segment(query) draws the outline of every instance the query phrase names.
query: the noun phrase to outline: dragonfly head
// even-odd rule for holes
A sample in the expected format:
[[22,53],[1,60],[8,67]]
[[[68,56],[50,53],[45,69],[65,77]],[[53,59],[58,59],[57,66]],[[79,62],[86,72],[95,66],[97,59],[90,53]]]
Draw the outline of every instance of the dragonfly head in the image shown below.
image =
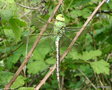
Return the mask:
[[65,20],[64,16],[61,14],[59,14],[56,16],[56,20],[64,22]]

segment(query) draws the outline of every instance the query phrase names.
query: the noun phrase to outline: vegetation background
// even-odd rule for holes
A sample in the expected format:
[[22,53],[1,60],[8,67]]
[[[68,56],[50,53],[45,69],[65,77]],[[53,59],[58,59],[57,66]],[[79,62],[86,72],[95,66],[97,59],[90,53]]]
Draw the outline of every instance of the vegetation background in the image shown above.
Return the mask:
[[[109,2],[104,4],[97,13],[86,29],[77,41],[77,42],[69,53],[61,64],[61,83],[63,87],[63,90],[93,90],[97,88],[100,90],[111,90],[112,86],[112,29],[112,1],[110,0]],[[23,61],[33,44],[40,31],[40,29],[46,22],[48,18],[49,18],[58,2],[58,0],[0,0],[0,89],[4,88],[4,87],[11,79]],[[56,63],[55,60],[55,48],[53,39],[49,38],[42,38],[34,52],[30,60],[24,69],[18,77],[11,87],[12,89],[25,90],[34,90],[34,88],[46,74],[51,66]],[[73,27],[81,27],[94,10],[95,8],[101,0],[64,0],[64,1],[57,14],[62,13],[66,19],[66,23],[68,27],[72,28]],[[44,85],[40,88],[43,90],[57,90],[58,86],[55,71]],[[61,53],[63,53],[66,49],[76,33],[77,32],[71,32],[67,34],[68,39],[64,38],[61,48]],[[45,31],[45,36],[50,33],[50,30],[53,30],[52,25]],[[54,19],[51,24],[56,20]]]

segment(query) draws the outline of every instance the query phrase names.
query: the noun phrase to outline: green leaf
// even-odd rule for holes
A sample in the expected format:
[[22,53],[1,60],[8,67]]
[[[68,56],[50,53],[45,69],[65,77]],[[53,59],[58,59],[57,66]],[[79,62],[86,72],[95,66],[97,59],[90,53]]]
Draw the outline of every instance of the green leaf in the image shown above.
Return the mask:
[[52,40],[48,38],[45,38],[41,39],[41,40],[39,44],[37,49],[36,47],[36,49],[33,54],[32,59],[39,60],[44,60],[46,55],[51,51],[51,46],[52,48],[51,44]]
[[71,57],[74,59],[75,59],[88,60],[96,58],[96,57],[101,55],[103,53],[99,50],[93,50],[95,51],[91,51],[87,52],[88,51],[83,52],[82,56],[80,53],[79,53],[75,51],[74,53],[74,51],[70,52]]
[[7,38],[10,39],[8,38],[12,39],[13,38],[14,40],[14,36],[15,37],[13,32],[12,29],[4,29],[4,32]]
[[108,5],[109,3],[109,8],[112,9],[111,4],[112,6],[112,1],[109,1]]
[[95,72],[98,74],[103,73],[109,75],[109,63],[105,62],[107,61],[101,60],[100,61],[92,62],[90,64],[94,71]]
[[11,87],[11,89],[14,89],[24,85],[25,83],[25,77],[21,76],[19,76],[16,80]]
[[83,60],[88,60],[96,58],[96,57],[101,55],[103,53],[99,50],[93,50],[95,51],[86,52],[88,51],[83,52],[83,55],[79,58]]
[[11,69],[13,66],[19,59],[21,55],[20,53],[15,53],[6,59],[8,60],[5,62],[5,66],[6,65],[8,69]]
[[5,0],[9,3],[14,3],[16,1],[12,0]]
[[50,58],[49,58],[46,60],[45,60],[47,64],[55,64],[56,63],[56,59],[52,57]]
[[22,87],[17,90],[34,90],[34,88],[32,87]]
[[2,10],[0,11],[0,15],[2,19],[2,22],[8,21],[12,18],[14,14],[13,15],[13,10],[7,9],[6,10]]
[[89,9],[85,8],[86,9],[81,10],[81,14],[83,15],[80,15],[84,17],[82,18],[86,18],[90,16],[91,11]]
[[16,1],[12,0],[0,0],[2,2],[10,3],[14,3]]
[[75,18],[79,16],[81,16],[81,11],[79,10],[73,10],[75,11],[70,12],[70,16],[73,18]]
[[85,64],[83,65],[82,65],[79,67],[82,71],[83,72],[88,76],[93,76],[93,71],[89,64]]
[[31,58],[33,60],[44,60],[46,54],[45,54],[41,52],[38,52],[40,51],[36,49],[33,54]]
[[68,55],[69,59],[71,56],[73,59],[80,59],[81,55],[82,54],[80,54],[76,51],[71,51],[70,53],[70,57]]
[[14,20],[18,25],[18,26],[23,27],[27,25],[25,21],[22,20],[17,18],[13,18]]
[[0,85],[4,85],[3,86],[7,84],[10,80],[13,75],[11,72],[4,71],[0,71]]
[[[16,41],[19,41],[20,39],[22,30],[21,30],[20,26],[21,22],[20,24],[21,20],[20,22],[19,19],[15,18],[11,18],[9,21],[12,29],[15,36]],[[19,23],[18,24],[18,22],[19,22]]]
[[33,61],[29,63],[28,63],[27,67],[28,71],[28,73],[32,74],[36,74],[48,68],[48,64],[47,66],[44,61],[39,61],[41,60],[37,61]]

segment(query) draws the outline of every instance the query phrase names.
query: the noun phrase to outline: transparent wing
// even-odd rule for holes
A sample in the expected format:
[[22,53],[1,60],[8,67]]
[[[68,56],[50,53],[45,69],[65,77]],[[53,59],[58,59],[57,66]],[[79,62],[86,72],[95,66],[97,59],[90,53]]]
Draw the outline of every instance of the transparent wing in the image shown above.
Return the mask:
[[[69,42],[70,43],[72,39],[75,35],[78,30],[79,32],[80,27],[74,27],[70,26],[69,28],[69,26],[64,28],[65,30],[65,32],[61,40],[61,46],[68,46]],[[50,23],[47,29],[42,38],[51,38],[52,39],[51,42],[51,46],[54,45],[55,38],[54,40],[55,33],[54,35],[53,31],[53,27],[54,27],[53,21],[52,23]],[[44,19],[40,17],[38,17],[37,23],[37,27],[38,27],[40,31],[40,28],[44,25],[46,25],[44,24],[48,22]],[[34,35],[38,35],[36,34],[31,34]],[[66,42],[67,40],[67,44]],[[65,44],[64,45],[64,43],[65,43]]]
[[[50,23],[46,31],[41,39],[41,41],[39,43],[37,50],[39,52],[35,52],[35,53],[39,59],[40,56],[40,60],[41,59],[43,59],[46,57],[51,57],[51,55],[54,59],[53,60],[55,61],[56,52],[55,45],[55,36],[54,38],[55,34],[54,35],[53,30],[54,24],[53,23]],[[65,27],[65,32],[60,41],[60,48],[61,54],[65,51],[72,40],[76,33],[80,28],[70,27]],[[37,23],[37,27],[38,29],[37,30],[39,31],[42,26],[46,23],[46,20],[45,20],[41,18],[37,19],[39,20],[35,20],[37,21],[36,25]],[[38,32],[35,32],[31,34],[30,33],[30,38],[31,44],[29,42],[29,45],[32,45],[33,42],[38,34]],[[75,43],[74,48],[76,45]],[[41,58],[41,57],[45,57],[43,58]],[[50,59],[51,61],[51,58]]]
[[[44,24],[48,22],[46,20],[41,18],[42,17],[38,17],[38,21],[37,19],[38,23],[37,21],[37,26],[39,29],[40,31],[40,28],[44,25],[46,25]],[[68,26],[63,28],[66,30],[64,31],[68,32],[72,31],[76,32],[81,28],[79,27]],[[46,32],[51,33],[53,33],[54,22],[51,22],[47,28]]]

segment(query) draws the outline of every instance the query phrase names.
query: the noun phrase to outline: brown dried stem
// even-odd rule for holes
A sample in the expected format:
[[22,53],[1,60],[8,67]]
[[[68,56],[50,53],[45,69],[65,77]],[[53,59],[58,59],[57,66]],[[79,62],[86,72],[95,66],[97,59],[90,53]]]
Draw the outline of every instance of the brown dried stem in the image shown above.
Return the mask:
[[[86,21],[82,27],[79,32],[77,32],[76,36],[74,38],[67,49],[64,53],[60,59],[62,61],[71,49],[74,44],[84,30],[88,24],[92,19],[97,12],[100,8],[106,1],[107,0],[104,0],[100,3],[99,4],[90,16]],[[56,64],[55,64],[46,75],[36,87],[35,90],[39,90],[43,84],[45,84],[46,81],[54,71],[56,68]]]
[[57,6],[55,8],[52,14],[49,18],[46,24],[41,28],[41,33],[40,31],[39,35],[33,45],[31,49],[27,55],[23,62],[16,72],[13,77],[10,81],[5,87],[4,90],[9,90],[11,85],[12,85],[22,70],[29,60],[32,55],[32,54],[39,42],[43,34],[48,26],[48,25],[51,21],[58,10],[60,6],[61,5],[63,0],[59,0],[59,2]]
[[32,10],[38,10],[40,8],[38,7],[31,7],[27,6],[17,3],[16,4],[24,8]]

